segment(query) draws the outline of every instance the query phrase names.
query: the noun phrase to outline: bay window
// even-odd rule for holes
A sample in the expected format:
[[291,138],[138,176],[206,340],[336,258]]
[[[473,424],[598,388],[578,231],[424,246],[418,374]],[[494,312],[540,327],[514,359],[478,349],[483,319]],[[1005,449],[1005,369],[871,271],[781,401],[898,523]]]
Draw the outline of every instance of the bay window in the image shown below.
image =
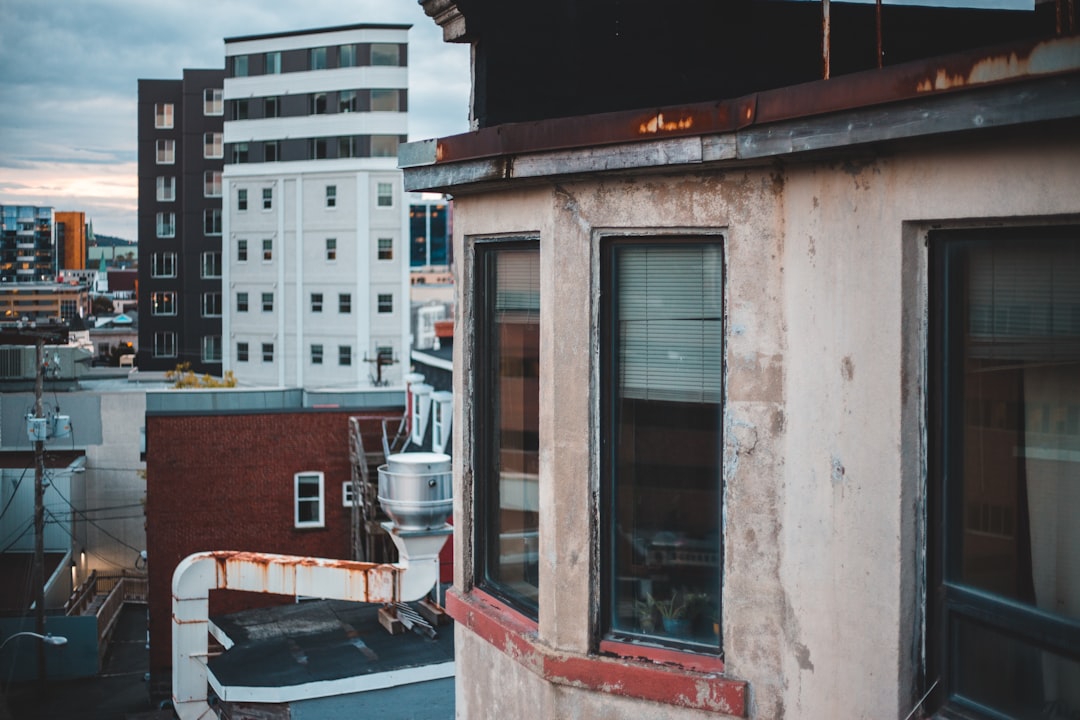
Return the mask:
[[1080,592],[1080,525],[1075,521],[1080,509],[1080,227],[937,231],[930,236],[930,490],[928,554],[932,565],[927,598],[932,607],[928,632],[930,677],[937,682],[937,705],[945,704],[968,717],[1073,717],[1080,713]]
[[633,639],[705,652],[720,651],[719,629],[721,553],[723,348],[723,244],[717,239],[666,238],[662,239],[611,239],[601,247],[601,414],[602,617],[604,636],[612,640]]
[[477,301],[476,320],[477,396],[474,405],[477,426],[475,455],[477,495],[476,520],[477,584],[533,618],[537,615],[539,592],[538,566],[539,492],[539,243],[530,239],[477,244]]

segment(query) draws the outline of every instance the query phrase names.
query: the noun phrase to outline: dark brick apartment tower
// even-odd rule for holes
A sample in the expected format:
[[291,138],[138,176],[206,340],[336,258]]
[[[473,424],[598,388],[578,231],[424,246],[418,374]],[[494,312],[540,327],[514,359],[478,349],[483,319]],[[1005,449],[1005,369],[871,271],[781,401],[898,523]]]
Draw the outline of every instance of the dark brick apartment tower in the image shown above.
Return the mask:
[[185,69],[181,80],[138,80],[138,246],[140,262],[137,298],[140,311],[138,365],[143,370],[167,370],[187,361],[196,372],[222,375],[222,311],[221,266],[223,135],[223,69]]

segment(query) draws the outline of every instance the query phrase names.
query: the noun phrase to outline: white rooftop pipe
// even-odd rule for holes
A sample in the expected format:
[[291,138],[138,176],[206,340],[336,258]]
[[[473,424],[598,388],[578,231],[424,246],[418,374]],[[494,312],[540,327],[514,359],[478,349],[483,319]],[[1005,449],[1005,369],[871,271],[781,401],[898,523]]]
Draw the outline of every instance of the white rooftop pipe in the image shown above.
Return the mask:
[[[415,511],[431,513],[435,502],[445,503],[446,510],[438,519],[439,527],[432,528],[410,522],[382,524],[399,550],[399,563],[381,564],[237,551],[212,551],[193,554],[181,561],[173,573],[172,632],[173,655],[172,674],[172,697],[174,710],[181,720],[207,720],[218,717],[207,702],[207,678],[209,590],[226,589],[377,603],[409,602],[424,598],[436,584],[439,576],[439,553],[453,529],[445,521],[452,503],[440,477],[433,483],[434,473],[427,472],[433,454],[425,453],[423,467],[418,467],[408,453],[388,457],[388,465],[393,466],[395,459],[405,458],[402,473],[380,467],[380,501],[390,494],[406,493],[395,514],[415,521]],[[417,500],[416,488],[397,489],[407,484],[392,481],[400,475],[431,489],[426,498],[445,493],[446,498]],[[384,473],[391,489],[384,484]]]

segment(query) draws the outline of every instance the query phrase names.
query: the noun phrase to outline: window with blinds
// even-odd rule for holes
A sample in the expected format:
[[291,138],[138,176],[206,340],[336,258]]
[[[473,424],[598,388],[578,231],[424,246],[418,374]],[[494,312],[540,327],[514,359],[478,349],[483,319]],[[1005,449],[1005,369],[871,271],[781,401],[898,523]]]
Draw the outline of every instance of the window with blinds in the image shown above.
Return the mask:
[[615,267],[619,309],[618,346],[619,383],[624,397],[682,402],[720,402],[722,320],[721,251],[715,243],[679,247],[663,247],[631,245],[618,248]]
[[633,639],[701,652],[719,652],[722,484],[723,299],[724,281],[723,244],[719,238],[610,239],[601,249],[601,458],[604,534],[604,636],[614,640]]

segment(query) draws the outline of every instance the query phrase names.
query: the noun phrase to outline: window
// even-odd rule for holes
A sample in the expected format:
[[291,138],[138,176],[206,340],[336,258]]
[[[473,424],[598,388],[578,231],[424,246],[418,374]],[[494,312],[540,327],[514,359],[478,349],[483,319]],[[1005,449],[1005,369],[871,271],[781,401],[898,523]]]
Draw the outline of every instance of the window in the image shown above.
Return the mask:
[[170,357],[177,357],[176,342],[176,333],[169,331],[160,331],[154,333],[154,339],[153,354],[155,358]]
[[218,170],[208,170],[204,172],[204,197],[222,197],[222,171]]
[[238,55],[233,58],[233,77],[243,77],[248,76],[248,57],[245,55]]
[[393,295],[388,293],[386,294],[377,294],[377,312],[380,314],[388,314],[393,312]]
[[477,425],[475,454],[477,496],[476,541],[476,583],[533,618],[537,618],[539,551],[538,545],[539,391],[539,244],[533,241],[507,241],[477,244],[477,329],[475,351],[477,361],[475,419]]
[[452,405],[453,393],[445,391],[432,392],[432,451],[439,453],[443,453],[449,440],[452,421]]
[[327,47],[311,48],[310,51],[310,62],[309,69],[314,70],[327,69]]
[[264,162],[278,162],[280,150],[279,141],[266,141],[264,144]]
[[356,45],[344,45],[339,47],[339,61],[338,65],[343,68],[348,67],[353,67],[357,65],[357,60]]
[[323,114],[327,113],[327,93],[314,93],[311,98],[311,114]]
[[264,116],[267,118],[275,118],[279,117],[279,98],[276,96],[265,97],[264,104]]
[[351,293],[341,293],[339,296],[339,313],[346,314],[351,313]]
[[336,185],[327,185],[325,189],[326,207],[331,208],[336,207],[337,194],[336,191]]
[[208,236],[216,236],[222,234],[222,216],[221,209],[216,208],[204,209],[204,234]]
[[236,346],[236,358],[238,362],[249,362],[249,344],[246,342],[238,342]]
[[371,111],[393,111],[395,112],[399,110],[399,94],[397,89],[371,89]]
[[939,231],[930,234],[929,460],[928,557],[931,564],[926,600],[929,608],[928,676],[940,682],[936,705],[948,704],[958,715],[1001,718],[1072,717],[1080,710],[1080,596],[1068,589],[1080,586],[1080,491],[1080,227]]
[[167,278],[176,277],[176,252],[165,252],[163,253],[153,253],[152,258],[151,277]]
[[397,135],[371,135],[371,157],[396,157],[398,152],[399,138]]
[[175,177],[171,176],[158,176],[156,179],[156,200],[163,202],[170,202],[175,200]]
[[156,236],[159,238],[171,238],[175,236],[175,214],[171,212],[160,212],[156,214]]
[[262,358],[263,362],[272,363],[274,359],[274,347],[273,343],[262,343]]
[[223,158],[223,137],[222,133],[216,132],[208,132],[204,134],[204,158],[211,159],[218,159]]
[[219,88],[208,88],[204,90],[204,115],[209,116],[223,116],[223,89]]
[[262,206],[264,210],[268,210],[272,209],[273,197],[273,188],[267,187],[262,189]]
[[359,146],[356,137],[350,136],[338,137],[338,157],[343,158],[360,157]]
[[237,239],[237,262],[247,262],[248,258],[248,243],[247,239]]
[[274,296],[272,292],[265,292],[261,294],[261,306],[263,312],[272,312],[274,304]]
[[177,313],[175,292],[169,291],[151,293],[151,314],[155,316],[175,316]]
[[281,74],[281,53],[278,51],[274,51],[265,53],[265,72],[268,74]]
[[222,358],[221,336],[202,336],[202,362],[221,362]]
[[391,183],[378,182],[376,185],[377,189],[377,207],[393,207],[393,184]]
[[156,140],[156,164],[168,164],[170,165],[175,163],[175,141],[171,139]]
[[246,99],[241,99],[232,102],[232,120],[246,120],[249,116],[249,101]]
[[310,140],[310,159],[323,159],[327,158],[327,152],[328,142],[326,138],[314,138]]
[[221,292],[207,292],[202,294],[202,317],[219,317],[222,315],[221,304]]
[[312,344],[310,349],[311,353],[311,363],[314,365],[319,365],[323,364],[323,348],[322,344]]
[[335,261],[337,257],[337,244],[335,238],[327,238],[325,242],[326,261]]
[[339,357],[338,361],[340,366],[351,366],[352,362],[352,350],[351,346],[346,345],[342,345],[338,347],[339,353]]
[[351,90],[339,92],[338,112],[342,113],[357,112],[359,109],[356,91]]
[[202,253],[201,272],[201,277],[207,279],[220,278],[222,270],[221,251],[210,251]]
[[321,313],[323,309],[323,293],[311,293],[310,298],[311,313]]
[[294,523],[296,528],[315,527],[324,527],[324,475],[320,472],[307,472],[294,475],[295,499],[295,512]]
[[273,258],[273,240],[268,238],[262,241],[262,257],[264,262],[270,262]]
[[351,507],[354,501],[354,497],[359,500],[359,494],[354,495],[353,490],[353,481],[346,481],[342,483],[342,489],[343,507]]
[[247,163],[249,160],[249,148],[248,143],[237,143],[233,145],[232,156],[232,164],[238,164]]
[[377,241],[377,254],[378,260],[388,261],[393,259],[393,238],[381,237]]
[[249,306],[249,296],[247,292],[237,292],[236,297],[236,304],[237,312],[248,312]]
[[[711,619],[719,616],[721,553],[721,488],[723,356],[723,255],[720,241],[669,238],[661,240],[611,240],[601,247],[600,361],[601,365],[601,479],[602,549],[602,615],[605,635],[610,638],[643,638],[650,642],[719,652],[720,640]],[[673,607],[683,609],[682,623],[661,610]]]
[[241,188],[237,190],[237,210],[242,212],[248,210],[248,193],[247,189]]
[[160,103],[154,105],[155,119],[155,128],[160,129],[170,129],[174,127],[173,115],[175,106],[171,103]]
[[399,45],[395,44],[377,43],[371,44],[371,65],[376,66],[400,66],[400,58]]

